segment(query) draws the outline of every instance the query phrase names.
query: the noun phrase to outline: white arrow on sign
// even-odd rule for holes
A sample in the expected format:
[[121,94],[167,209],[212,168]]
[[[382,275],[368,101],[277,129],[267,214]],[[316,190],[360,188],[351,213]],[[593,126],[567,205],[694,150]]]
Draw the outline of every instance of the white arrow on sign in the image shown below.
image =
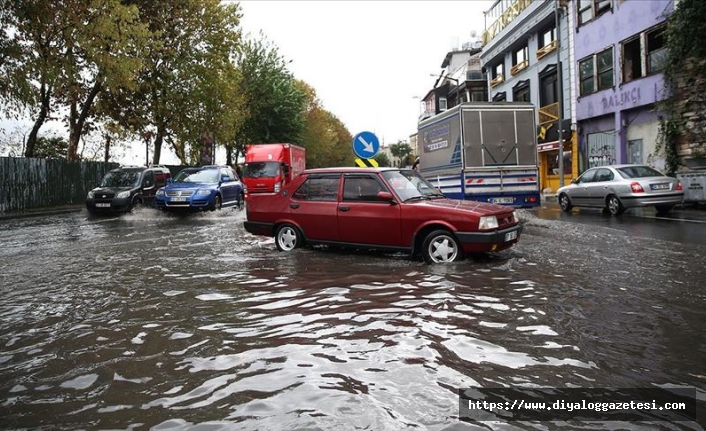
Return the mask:
[[365,141],[362,136],[359,136],[358,139],[364,146],[364,151],[372,153],[373,152],[374,152],[373,146],[372,144]]

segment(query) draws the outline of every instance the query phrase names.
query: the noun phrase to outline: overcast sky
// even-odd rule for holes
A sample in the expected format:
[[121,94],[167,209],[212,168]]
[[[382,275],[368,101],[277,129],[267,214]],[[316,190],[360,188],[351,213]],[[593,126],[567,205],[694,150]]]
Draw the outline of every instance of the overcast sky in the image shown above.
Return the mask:
[[240,2],[243,15],[241,22],[244,33],[256,36],[260,31],[279,48],[280,54],[287,60],[291,60],[290,69],[293,74],[313,87],[325,108],[338,117],[353,135],[363,131],[371,131],[377,135],[381,143],[389,144],[408,139],[416,130],[420,99],[432,88],[436,78],[429,75],[440,73],[443,60],[448,52],[471,40],[473,30],[479,39],[484,29],[484,12],[493,4],[490,0],[440,1],[277,1],[246,0]]

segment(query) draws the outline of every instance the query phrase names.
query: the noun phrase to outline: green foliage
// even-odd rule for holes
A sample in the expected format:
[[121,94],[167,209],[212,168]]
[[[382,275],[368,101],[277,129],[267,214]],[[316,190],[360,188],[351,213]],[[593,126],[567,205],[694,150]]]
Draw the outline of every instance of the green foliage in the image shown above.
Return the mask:
[[353,165],[353,154],[351,148],[352,137],[341,121],[328,111],[323,108],[317,98],[314,89],[301,81],[297,81],[299,88],[306,96],[306,103],[305,126],[302,137],[301,145],[307,149],[307,167],[311,168]]
[[674,177],[680,165],[679,158],[677,154],[676,145],[677,140],[680,134],[680,125],[679,121],[674,119],[660,118],[660,123],[658,137],[656,144],[656,152],[658,153],[663,152],[665,157],[665,174]]
[[664,69],[665,84],[669,93],[667,98],[658,105],[661,110],[665,112],[667,118],[660,121],[660,132],[657,144],[657,152],[663,151],[666,161],[666,170],[669,175],[673,175],[678,169],[680,164],[677,152],[677,146],[680,138],[689,131],[684,129],[685,124],[683,120],[686,108],[685,98],[690,97],[689,94],[702,94],[706,92],[706,88],[693,87],[699,82],[706,82],[706,68],[702,67],[706,58],[706,2],[702,0],[681,0],[676,9],[668,18],[668,24],[665,34],[666,38],[667,58]]
[[280,56],[276,47],[270,43],[261,34],[261,39],[250,39],[245,41],[236,56],[236,63],[242,75],[240,92],[244,95],[247,109],[243,119],[243,126],[235,137],[235,144],[242,148],[247,144],[282,142],[301,144],[305,126],[306,95],[298,85],[286,66],[287,62]]
[[68,151],[69,144],[67,140],[59,136],[39,136],[36,143],[35,154],[35,158],[56,158],[67,159]]
[[380,167],[391,167],[391,162],[389,158],[386,153],[382,152],[376,155],[375,159]]
[[[238,3],[215,0],[0,0],[0,101],[7,114],[30,114],[35,126],[23,136],[21,147],[26,156],[56,157],[64,151],[71,160],[82,157],[90,140],[93,157],[109,157],[119,142],[136,141],[154,149],[154,162],[158,164],[162,145],[170,145],[183,164],[198,163],[202,136],[212,132],[217,145],[224,145],[229,153],[243,154],[245,143],[289,142],[307,147],[310,166],[352,165],[351,135],[341,121],[321,106],[311,88],[295,79],[275,46],[263,38],[243,41],[240,27],[241,11]],[[39,138],[41,129],[48,120],[62,120],[69,131],[68,140]],[[54,115],[68,111],[65,119]],[[55,152],[46,146],[56,145]]]
[[398,141],[398,142],[390,146],[390,153],[399,160],[400,167],[403,167],[407,165],[407,161],[412,152],[412,148],[407,142],[403,141]]

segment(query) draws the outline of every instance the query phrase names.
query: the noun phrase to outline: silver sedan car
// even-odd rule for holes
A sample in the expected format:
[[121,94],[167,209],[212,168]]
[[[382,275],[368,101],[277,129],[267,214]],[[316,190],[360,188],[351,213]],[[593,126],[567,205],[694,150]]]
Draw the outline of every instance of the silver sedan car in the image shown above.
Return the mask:
[[675,178],[669,177],[647,165],[623,164],[590,168],[577,178],[572,180],[570,185],[559,188],[556,195],[562,211],[569,212],[574,206],[604,208],[612,215],[619,215],[628,208],[654,206],[659,214],[666,214],[676,205],[682,203],[684,194],[681,182]]

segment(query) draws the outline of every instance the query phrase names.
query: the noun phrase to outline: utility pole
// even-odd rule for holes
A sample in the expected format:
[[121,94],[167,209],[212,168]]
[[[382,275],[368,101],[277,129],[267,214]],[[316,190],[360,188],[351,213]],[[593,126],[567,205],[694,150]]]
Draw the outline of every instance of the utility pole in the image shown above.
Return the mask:
[[557,48],[557,52],[556,56],[557,60],[557,80],[559,92],[558,97],[558,137],[559,141],[558,158],[559,182],[559,187],[563,187],[565,185],[564,176],[564,141],[563,118],[564,93],[562,71],[562,66],[560,54],[561,52],[560,14],[560,0],[555,0],[555,21]]

